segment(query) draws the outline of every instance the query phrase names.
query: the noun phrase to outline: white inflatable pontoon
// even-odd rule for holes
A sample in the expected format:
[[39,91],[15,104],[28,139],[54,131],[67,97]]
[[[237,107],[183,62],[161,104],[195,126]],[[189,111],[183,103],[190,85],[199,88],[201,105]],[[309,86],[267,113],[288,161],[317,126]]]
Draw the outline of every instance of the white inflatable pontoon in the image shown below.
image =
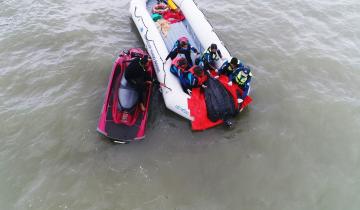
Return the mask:
[[[184,36],[188,38],[191,45],[199,50],[200,54],[213,43],[217,44],[218,48],[221,52],[223,56],[223,59],[231,59],[229,52],[220,40],[214,31],[213,28],[199,9],[193,0],[174,0],[175,3],[185,16],[185,20],[177,23],[171,24],[166,36],[158,29],[151,16],[153,6],[157,4],[157,0],[132,0],[130,4],[130,13],[150,55],[153,61],[158,81],[165,84],[161,88],[166,107],[171,110],[189,120],[193,120],[193,116],[191,116],[188,104],[189,95],[182,90],[179,80],[170,72],[171,60],[170,58],[164,65],[163,62],[173,47],[174,43],[181,37]],[[222,62],[219,59],[217,66],[221,66]]]

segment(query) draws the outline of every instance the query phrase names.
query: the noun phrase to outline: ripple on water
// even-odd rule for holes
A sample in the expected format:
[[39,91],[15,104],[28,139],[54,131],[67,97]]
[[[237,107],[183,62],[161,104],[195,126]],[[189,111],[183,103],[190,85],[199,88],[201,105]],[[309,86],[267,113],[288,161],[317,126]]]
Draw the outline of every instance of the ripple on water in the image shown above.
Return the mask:
[[357,209],[359,204],[357,181],[359,160],[358,141],[360,121],[360,76],[358,71],[360,66],[360,4],[358,0],[318,1],[252,1],[248,0],[239,2],[202,0],[198,3],[232,53],[253,68],[252,96],[255,102],[234,123],[237,127],[229,130],[219,127],[205,132],[191,133],[188,123],[165,109],[161,95],[156,95],[145,142],[121,147],[109,144],[95,132],[96,124],[112,64],[121,49],[143,45],[128,13],[129,1],[97,0],[63,1],[48,0],[36,1],[28,0],[22,1],[4,0],[0,8],[0,131],[1,135],[0,156],[0,169],[0,202],[5,209],[175,209]]

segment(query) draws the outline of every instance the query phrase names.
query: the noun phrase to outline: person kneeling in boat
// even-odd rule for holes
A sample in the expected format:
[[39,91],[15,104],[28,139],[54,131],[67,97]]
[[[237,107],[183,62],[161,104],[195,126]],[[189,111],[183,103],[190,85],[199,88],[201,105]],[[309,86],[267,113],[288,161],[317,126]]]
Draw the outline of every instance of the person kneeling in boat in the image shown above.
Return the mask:
[[195,65],[189,69],[188,66],[187,62],[185,58],[176,58],[173,62],[171,67],[170,70],[173,74],[179,78],[183,91],[189,94],[191,94],[192,89],[196,87],[201,87],[206,88],[206,82],[208,78],[204,73],[202,69],[199,66]]
[[[222,66],[221,66],[219,70],[215,70],[218,74],[219,75],[225,75],[229,77],[229,81],[232,81],[233,73],[237,70],[243,68],[243,64],[235,57],[234,57],[229,61],[225,61]],[[214,77],[217,78],[218,78],[218,76]]]
[[243,93],[241,97],[237,99],[239,104],[243,102],[247,96],[249,91],[250,85],[251,80],[252,76],[251,70],[249,66],[243,66],[241,67],[236,69],[232,75],[232,80],[227,84],[231,86],[233,81],[235,83],[243,90]]
[[191,58],[191,51],[192,51],[198,55],[199,53],[197,49],[191,46],[187,38],[186,37],[182,37],[176,41],[173,48],[170,52],[166,58],[164,64],[170,57],[172,60],[175,59],[178,54],[184,54],[189,65],[191,67],[193,66],[193,62]]
[[178,58],[175,58],[172,62],[172,64],[170,68],[170,72],[175,75],[175,76],[180,77],[180,74],[183,72],[187,71],[189,68],[187,60],[184,58],[176,57]]
[[170,72],[180,79],[180,83],[184,91],[189,93],[188,89],[186,87],[188,82],[187,82],[185,78],[186,78],[185,74],[189,71],[188,63],[186,59],[185,58],[177,57],[172,62],[172,64],[170,68]]
[[140,103],[140,107],[142,111],[145,111],[146,109],[144,104],[146,103],[146,93],[145,95],[146,89],[146,85],[150,85],[152,82],[151,77],[147,74],[146,70],[146,66],[148,62],[148,56],[146,55],[142,58],[136,57],[131,60],[129,65],[128,66],[125,70],[125,78],[130,84],[134,86],[137,91],[139,95]]
[[183,90],[189,94],[190,96],[192,92],[193,87],[194,88],[207,88],[206,81],[207,83],[208,77],[208,76],[204,74],[204,72],[202,68],[199,66],[195,65],[192,67],[187,71],[183,72],[181,76],[179,77]]
[[220,50],[218,49],[216,44],[211,44],[211,45],[203,54],[201,58],[201,64],[200,64],[203,68],[205,70],[215,70],[216,72],[216,61],[219,61],[217,60],[222,59],[222,55]]
[[193,67],[189,69],[189,72],[193,74],[196,80],[196,83],[194,87],[192,88],[197,87],[207,88],[208,75],[205,74],[203,69],[199,66],[195,65]]

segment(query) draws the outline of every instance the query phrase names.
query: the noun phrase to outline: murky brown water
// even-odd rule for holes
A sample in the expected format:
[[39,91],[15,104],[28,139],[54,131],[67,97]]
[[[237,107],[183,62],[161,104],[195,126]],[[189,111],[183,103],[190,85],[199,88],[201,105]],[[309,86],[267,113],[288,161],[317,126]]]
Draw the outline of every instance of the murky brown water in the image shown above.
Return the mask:
[[165,109],[160,94],[155,95],[145,142],[121,146],[109,144],[95,132],[96,126],[112,64],[120,50],[143,45],[128,13],[129,1],[91,0],[65,1],[45,0],[1,0],[0,8],[0,209],[52,209],[147,209],[166,210],[170,209],[241,210],[287,209],[296,210],[356,210],[360,208],[360,4],[358,0],[315,1],[221,1],[199,0],[198,3],[232,52],[254,68],[252,95],[255,103],[238,118],[233,129],[227,130],[221,127],[198,133],[191,133],[189,123]]

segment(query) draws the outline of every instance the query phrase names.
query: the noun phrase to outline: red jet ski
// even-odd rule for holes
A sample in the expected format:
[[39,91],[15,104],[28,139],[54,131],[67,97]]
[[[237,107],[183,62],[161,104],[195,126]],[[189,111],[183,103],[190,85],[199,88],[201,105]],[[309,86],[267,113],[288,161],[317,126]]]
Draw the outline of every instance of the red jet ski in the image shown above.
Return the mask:
[[[137,91],[125,78],[124,73],[126,68],[132,59],[138,57],[143,58],[148,53],[138,48],[133,48],[126,52],[122,52],[116,60],[111,73],[100,117],[97,128],[97,131],[109,138],[114,142],[123,144],[142,139],[145,137],[145,130],[146,126],[150,100],[153,85],[148,85],[146,89],[146,96],[145,111],[141,111],[139,103],[140,99]],[[151,61],[148,61],[145,68],[150,77],[153,78],[154,69]]]

